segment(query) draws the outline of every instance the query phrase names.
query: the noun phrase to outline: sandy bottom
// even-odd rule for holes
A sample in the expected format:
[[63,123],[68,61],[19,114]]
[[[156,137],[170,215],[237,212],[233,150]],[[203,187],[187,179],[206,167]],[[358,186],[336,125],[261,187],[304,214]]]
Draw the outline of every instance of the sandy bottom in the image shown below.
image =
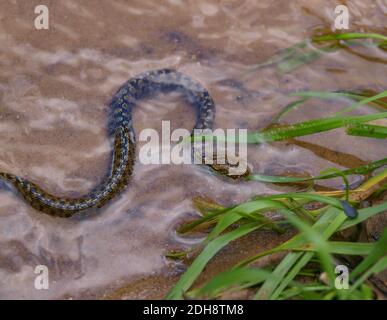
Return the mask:
[[[318,30],[330,30],[337,1],[240,1],[122,0],[46,1],[50,14],[50,30],[35,30],[34,25],[34,8],[40,1],[22,1],[2,0],[0,8],[0,170],[17,174],[37,183],[56,195],[75,197],[85,193],[100,182],[108,167],[111,149],[106,133],[106,112],[110,98],[121,84],[135,74],[152,69],[168,67],[187,73],[205,86],[215,100],[217,111],[215,127],[259,130],[268,125],[274,115],[293,99],[287,93],[303,90],[371,89],[377,91],[385,90],[385,54],[375,49],[367,49],[376,59],[370,60],[360,52],[347,50],[335,52],[290,73],[282,74],[270,66],[245,75],[253,66],[264,62],[277,52],[307,38]],[[95,215],[64,220],[42,214],[29,207],[20,197],[6,188],[0,188],[0,298],[56,299],[69,298],[162,298],[186,267],[164,257],[168,250],[190,248],[201,241],[202,237],[181,237],[175,232],[177,224],[198,214],[191,203],[194,196],[206,196],[224,205],[237,204],[255,195],[283,192],[284,188],[256,182],[236,183],[217,178],[197,166],[144,165],[137,161],[133,178],[128,189]],[[348,168],[385,157],[387,144],[383,141],[348,137],[341,129],[292,141],[248,147],[248,161],[254,172],[270,174],[288,171],[314,175],[328,167]],[[161,129],[161,120],[171,120],[172,128],[191,128],[194,122],[194,112],[174,93],[154,97],[140,103],[133,116],[136,132],[146,128]],[[289,236],[260,232],[238,242],[221,252],[205,273],[201,281],[243,257],[274,245]],[[382,32],[385,24],[382,1],[366,2],[355,0],[348,2],[351,14],[351,30]],[[311,100],[306,106],[285,116],[283,122],[297,122],[333,113],[351,102]],[[36,290],[34,268],[38,265],[47,265],[50,273],[50,290]],[[337,188],[342,181],[334,180],[324,185]],[[360,109],[358,113],[368,113],[369,109]]]

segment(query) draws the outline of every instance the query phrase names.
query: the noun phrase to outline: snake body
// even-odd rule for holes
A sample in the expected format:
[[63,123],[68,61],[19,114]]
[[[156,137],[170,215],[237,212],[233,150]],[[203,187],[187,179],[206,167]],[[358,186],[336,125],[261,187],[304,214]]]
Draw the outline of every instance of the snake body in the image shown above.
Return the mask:
[[0,171],[0,177],[14,185],[27,202],[34,208],[48,214],[59,217],[70,217],[76,213],[90,208],[101,207],[118,194],[126,187],[133,171],[135,156],[135,148],[136,144],[135,135],[132,123],[132,110],[138,101],[158,92],[180,91],[189,102],[196,109],[196,123],[193,129],[211,129],[214,121],[215,113],[215,106],[213,100],[206,89],[199,83],[183,73],[168,69],[161,69],[143,73],[133,77],[122,85],[112,99],[109,110],[108,133],[114,140],[114,148],[111,167],[104,181],[96,188],[84,196],[77,198],[59,198],[47,192],[36,184],[18,176]]

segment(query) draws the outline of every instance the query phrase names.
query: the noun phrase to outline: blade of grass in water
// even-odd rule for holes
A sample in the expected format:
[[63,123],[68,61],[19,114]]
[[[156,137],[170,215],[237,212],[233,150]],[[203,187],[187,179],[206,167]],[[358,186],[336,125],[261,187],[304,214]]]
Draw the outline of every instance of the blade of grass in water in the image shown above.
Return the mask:
[[[250,223],[242,226],[237,229],[227,233],[225,235],[219,236],[219,234],[229,226],[239,220],[241,216],[237,214],[238,210],[237,207],[226,214],[226,215],[216,226],[209,236],[210,241],[184,274],[181,277],[175,286],[167,296],[167,299],[181,299],[184,292],[188,290],[210,259],[222,248],[230,242],[259,228],[265,225],[265,224]],[[248,208],[250,212],[254,211],[260,207],[268,207],[266,206],[274,207],[273,202],[267,202],[267,200],[256,200],[258,201],[247,203],[249,204]],[[276,207],[281,208],[285,207],[279,202]]]
[[[228,289],[228,293],[231,287],[236,286],[238,290],[246,287],[250,287],[262,282],[268,278],[273,276],[269,271],[255,268],[240,267],[242,268],[236,268],[219,273],[198,290],[193,291],[195,297],[207,296],[205,298],[215,298],[220,293]],[[361,255],[365,256],[370,254],[374,250],[374,245],[370,243],[357,243],[333,241],[331,242],[327,242],[327,246],[330,254],[353,255]],[[310,251],[317,252],[318,250],[315,244],[311,244],[298,247],[288,247],[287,250],[300,251]],[[330,287],[326,286],[324,288],[332,289]]]
[[387,91],[384,91],[378,94],[370,96],[364,96],[346,92],[331,92],[309,91],[302,91],[298,92],[292,93],[288,95],[303,98],[294,102],[294,105],[290,104],[274,118],[277,122],[280,117],[301,104],[301,100],[304,99],[303,102],[310,98],[327,99],[333,99],[348,98],[358,101],[346,109],[340,110],[341,113],[349,111],[357,108],[363,105],[378,106],[378,109],[384,110],[387,108],[387,104],[380,99],[387,97]]
[[273,57],[262,63],[254,66],[253,70],[249,70],[242,76],[244,77],[249,74],[260,68],[276,64],[295,55],[297,51],[306,47],[309,41],[310,40],[306,40],[289,47],[282,50],[278,53],[273,56]]
[[350,135],[367,137],[381,139],[386,139],[387,137],[387,127],[381,126],[372,125],[364,124],[357,124],[349,126],[346,130],[346,133]]
[[[304,246],[310,246],[311,244],[306,241],[299,233],[286,242],[281,244],[276,247],[253,256],[246,259],[237,264],[236,267],[237,268],[245,266],[259,259],[260,258],[273,253],[283,251],[293,250],[293,249],[297,251]],[[340,226],[338,230],[341,231],[360,223],[382,212],[387,209],[387,203],[386,203],[373,207],[372,207],[359,210],[359,215],[356,219],[347,220]],[[336,212],[331,208],[317,221],[313,227],[320,230],[324,230],[326,228],[332,223],[335,216]],[[334,252],[333,248],[331,252]]]
[[261,143],[265,142],[278,141],[291,138],[313,134],[330,130],[353,124],[366,122],[379,119],[386,118],[387,116],[387,112],[383,112],[381,113],[359,116],[333,117],[317,119],[294,124],[285,127],[269,129],[265,131],[256,133],[248,133],[247,138],[247,143]]
[[374,96],[366,98],[360,101],[359,101],[353,105],[346,108],[336,113],[336,116],[342,115],[343,114],[354,110],[361,106],[373,101],[381,99],[387,97],[387,91],[384,91]]
[[[322,202],[326,201],[337,207],[341,206],[337,200],[331,200],[332,196],[339,197],[342,195],[333,195],[329,197],[313,194],[298,193],[296,194],[289,194],[268,196],[263,199],[259,197],[255,198],[259,201],[252,201],[233,207],[226,208],[217,206],[215,207],[223,209],[218,211],[204,214],[204,217],[187,224],[180,228],[179,232],[186,232],[190,231],[198,226],[208,223],[215,223],[214,219],[225,216],[209,236],[203,244],[204,245],[213,238],[218,235],[230,225],[238,221],[241,217],[254,215],[254,217],[258,218],[257,214],[263,217],[259,219],[262,222],[269,222],[265,217],[258,213],[262,211],[283,208],[285,207],[279,202],[270,200],[269,198],[280,199],[287,199],[291,200],[294,198],[286,198],[289,197],[294,196],[308,200],[313,200]],[[368,196],[372,193],[371,189],[375,191],[382,180],[386,178],[387,174],[387,170],[385,170],[368,180],[361,186],[357,189],[352,191],[355,195],[351,194],[351,198],[355,199],[354,201],[359,198],[365,199],[367,196],[364,197],[359,194],[368,194]],[[351,172],[364,173],[369,171],[365,169],[373,170],[384,163],[380,161],[378,161],[365,166],[351,169],[345,172]],[[266,226],[277,232],[281,233],[283,231],[271,222]],[[185,256],[188,252],[182,252],[178,253],[171,253],[170,257],[177,257]],[[292,248],[287,247],[288,250],[295,248],[293,244]],[[353,224],[356,219],[350,220]],[[214,205],[211,201],[211,209]]]
[[[350,255],[369,255],[373,249],[374,245],[371,243],[350,242],[338,241],[330,241],[328,243],[329,253],[333,254]],[[288,250],[299,251],[312,251],[316,252],[318,250],[316,246],[312,243],[308,245],[301,246],[295,247],[291,247],[289,246]]]
[[[308,64],[318,59],[323,54],[334,51],[340,48],[341,44],[337,42],[340,40],[344,40],[346,45],[350,45],[353,41],[351,40],[368,39],[373,39],[379,41],[381,40],[380,45],[384,45],[386,37],[382,35],[373,33],[343,33],[339,34],[333,34],[313,37],[303,41],[283,50],[271,58],[267,61],[255,66],[252,70],[247,72],[246,75],[260,68],[271,65],[276,65],[278,70],[281,74],[290,72],[306,64]],[[326,45],[326,46],[318,48],[313,46],[313,43],[329,42],[336,41],[336,43]]]
[[[287,255],[273,272],[274,278],[267,279],[256,295],[256,298],[263,299],[276,299],[280,294],[298,273],[310,260],[313,257],[314,253],[306,252],[308,253],[291,253]],[[331,208],[316,222],[313,228],[318,228],[322,226],[326,226],[323,232],[324,237],[327,239],[335,232],[339,230],[343,230],[359,223],[375,215],[387,210],[387,203],[380,204],[382,205],[359,210],[359,216],[355,219],[346,221],[345,215],[336,208]],[[293,242],[299,241],[301,235],[297,235],[285,243],[279,246],[284,248]],[[247,260],[239,265],[244,265],[256,260],[254,257]],[[257,258],[263,256],[261,253]],[[277,280],[282,278],[282,281]]]
[[[277,183],[284,183],[301,182],[315,180],[322,180],[334,178],[339,176],[339,173],[331,173],[327,174],[324,174],[313,177],[304,177],[306,178],[298,177],[269,176],[256,174],[247,177],[248,180],[260,181],[264,182]],[[360,174],[365,174],[385,165],[387,165],[387,158],[385,158],[380,160],[372,162],[366,165],[354,168],[341,171],[341,174],[347,175]]]
[[[255,296],[258,299],[276,299],[281,293],[301,270],[310,260],[315,254],[311,252],[304,253],[289,253],[281,262],[273,272],[274,278],[266,280]],[[332,220],[326,229],[322,233],[323,238],[327,239],[335,233],[340,226],[346,219],[345,214],[336,208],[330,208],[313,226],[314,229],[324,222],[329,218]],[[275,281],[276,278],[280,278],[280,281]]]
[[280,73],[281,74],[285,74],[297,69],[306,64],[308,64],[320,58],[322,54],[330,52],[337,50],[339,46],[335,45],[332,45],[320,48],[315,48],[311,46],[307,49],[303,51],[300,50],[293,55],[293,56],[283,60],[278,63],[277,67]]
[[271,276],[271,272],[262,269],[254,268],[241,268],[239,269],[234,269],[219,273],[218,275],[213,278],[197,291],[195,292],[195,296],[199,297],[201,296],[205,296],[208,298],[214,298],[222,292],[231,287],[236,286],[240,288],[252,286],[262,282]]
[[350,279],[355,279],[358,275],[362,274],[360,278],[351,286],[349,291],[346,293],[345,297],[349,297],[354,290],[370,276],[375,273],[381,272],[387,269],[387,229],[385,229],[383,233],[378,242],[374,245],[372,250],[370,254],[352,271],[350,275]]
[[[350,98],[357,101],[360,101],[368,97],[371,97],[376,95],[378,93],[368,90],[338,90],[340,91],[336,91],[336,93],[343,94],[347,95]],[[375,104],[379,107],[385,110],[387,107],[387,103],[382,100],[375,100],[371,102],[373,103],[368,103],[372,106]]]
[[230,242],[263,226],[267,225],[267,223],[259,223],[255,222],[246,224],[237,229],[220,236],[220,234],[230,226],[242,218],[242,217],[238,212],[242,211],[246,213],[250,213],[267,208],[285,208],[282,203],[270,200],[257,200],[255,201],[247,202],[233,208],[224,215],[219,221],[215,227],[211,232],[205,241],[206,246],[203,250],[187,270],[181,277],[173,289],[167,294],[167,299],[181,299],[184,292],[190,288],[190,287],[202,271],[210,259],[222,248]]
[[[298,273],[310,260],[313,256],[313,253],[308,252],[306,253],[291,253],[287,255],[273,272],[276,277],[275,279],[268,278],[258,292],[256,298],[264,299],[268,298],[273,299],[277,298],[280,294]],[[342,230],[361,222],[373,215],[378,214],[386,210],[387,210],[387,202],[381,205],[369,208],[359,210],[359,217],[352,220],[348,220],[346,224],[344,214],[334,207],[330,209],[317,221],[313,227],[323,225],[327,226],[323,233],[325,238],[329,238],[335,231]],[[301,236],[297,235],[282,246],[291,243]],[[281,281],[275,280],[279,278],[283,280]],[[252,258],[250,261],[254,261]]]
[[205,241],[209,241],[215,238],[230,226],[238,221],[242,218],[241,212],[248,214],[255,212],[259,212],[261,210],[268,210],[284,208],[286,206],[280,202],[267,199],[260,199],[244,203],[243,203],[233,208],[224,215],[219,221],[215,227],[211,232]]
[[[249,214],[263,210],[278,208],[277,209],[286,208],[282,204],[272,200],[293,199],[292,197],[309,201],[317,201],[329,204],[341,209],[340,201],[330,197],[306,193],[287,193],[289,194],[276,195],[261,197],[256,197],[257,201],[251,201],[234,207],[228,208],[221,214],[225,215],[211,233],[204,243],[206,243],[218,235],[232,224],[240,220],[242,212]],[[370,195],[376,190],[378,185],[387,177],[387,170],[385,170],[368,180],[353,192],[358,191]],[[345,221],[341,230],[357,224],[380,212],[381,209],[377,206],[375,210],[374,207],[363,209],[357,218]],[[244,262],[241,262],[241,265],[248,263],[260,257],[276,251],[290,250],[303,244],[295,237],[291,243],[285,243],[284,245],[260,254]],[[200,219],[198,224],[206,222],[207,215],[204,218]],[[351,198],[359,198],[359,196],[356,192],[355,196],[351,194]],[[360,168],[353,168],[356,171]],[[341,195],[333,195],[337,197]]]
[[[211,258],[222,248],[234,239],[249,233],[249,229],[254,230],[254,223],[246,224],[240,232],[233,232],[239,229],[237,229],[219,237],[220,232],[241,218],[241,216],[230,211],[226,213],[226,216],[221,220],[213,231],[211,246],[208,244],[201,254],[196,259],[169,294],[168,299],[177,299],[181,298],[183,293],[189,288]],[[359,210],[359,215],[356,219],[350,220],[348,225],[341,227],[342,219],[346,219],[345,215],[338,209],[332,208],[328,211],[317,221],[313,227],[324,226],[328,229],[324,231],[328,236],[336,230],[338,224],[340,229],[351,226],[387,209],[387,203],[377,206]],[[304,257],[292,272],[295,272],[310,260],[314,253],[307,252],[310,256]],[[257,208],[253,207],[261,202],[252,202],[243,209],[252,212]],[[295,262],[304,254],[302,253],[292,253],[296,256]],[[286,279],[286,283],[290,283],[293,278],[291,277]],[[261,225],[255,223],[255,225],[258,229]],[[294,256],[287,259],[294,261]],[[306,243],[298,242],[298,246]],[[201,258],[196,264],[195,262],[200,256]],[[268,203],[266,205],[272,206],[272,204]],[[272,280],[276,277],[274,274]],[[279,208],[283,207],[279,204]],[[241,210],[241,205],[238,210]],[[341,215],[337,216],[338,212]]]
[[330,92],[308,91],[299,91],[301,92],[291,93],[290,96],[299,96],[307,98],[331,99],[349,98],[358,101],[362,101],[362,103],[366,103],[372,106],[375,104],[378,106],[384,108],[380,110],[384,110],[387,108],[387,104],[381,100],[383,98],[376,98],[371,101],[366,101],[367,98],[376,97],[379,93],[369,94],[361,94],[355,91],[340,91]]
[[263,224],[258,224],[254,222],[247,224],[243,225],[237,229],[229,232],[223,235],[216,238],[207,244],[207,245],[204,249],[194,261],[185,273],[181,277],[177,283],[174,287],[168,294],[165,299],[182,299],[183,293],[187,291],[199,275],[203,270],[211,258],[221,249],[225,246],[232,241],[237,239],[263,226]]
[[[386,118],[387,116],[387,112],[382,112],[374,114],[358,116],[333,117],[316,119],[298,123],[285,127],[268,129],[262,132],[248,133],[246,142],[253,144],[276,141],[308,135],[331,130],[350,125],[360,123]],[[181,143],[185,143],[189,141],[202,141],[203,138],[210,139],[214,138],[214,136],[208,135],[196,135],[194,136],[185,138]],[[235,140],[239,137],[229,137],[215,136],[219,141],[238,142]],[[387,90],[386,92],[385,91],[387,97]]]
[[283,116],[292,110],[298,107],[303,103],[309,99],[305,97],[305,98],[300,99],[292,102],[290,103],[284,108],[272,119],[272,123],[277,123],[280,119]]
[[310,201],[314,201],[324,203],[335,207],[340,208],[342,207],[339,200],[335,198],[326,196],[319,195],[315,193],[297,192],[292,192],[294,193],[277,194],[265,196],[258,196],[254,199],[259,200],[266,200],[285,199],[289,198],[298,199],[304,199]]
[[302,285],[304,284],[299,284],[295,287],[291,288],[287,290],[282,293],[280,299],[283,300],[298,296],[312,300],[316,300],[321,299],[319,294],[316,294],[316,292],[330,291],[332,287],[321,285],[322,284],[316,285],[310,284]]
[[380,273],[386,270],[387,270],[387,256],[385,256],[379,260],[361,276],[350,288],[350,290],[346,293],[345,298],[349,297],[354,291],[354,290],[367,280],[371,275]]
[[[329,196],[321,194],[311,193],[297,193],[291,193],[267,196],[259,196],[255,198],[255,200],[240,204],[240,205],[228,208],[218,213],[223,216],[212,232],[208,236],[207,241],[214,238],[232,224],[240,220],[243,215],[242,213],[247,214],[258,213],[267,210],[286,208],[286,205],[276,200],[294,199],[303,200],[304,202],[315,201],[332,205],[340,209],[342,208],[339,200],[332,198],[332,195]],[[378,190],[379,186],[387,178],[387,169],[372,177],[355,190],[351,191],[355,194],[350,195],[351,201],[359,201],[358,198],[364,199],[368,197],[374,192]],[[354,219],[348,220],[343,224],[347,227],[352,226],[371,217],[373,215],[379,211],[374,211],[372,207],[365,210],[361,210],[361,215]],[[345,172],[350,172],[364,173],[367,166],[374,169],[384,163],[381,161],[377,161],[364,167],[360,167],[349,170]],[[202,223],[206,223],[211,218],[210,214],[198,220],[199,223],[195,224],[191,227],[184,231],[188,231]],[[343,194],[334,194],[333,197],[341,197]],[[365,194],[365,196],[359,197],[360,193]],[[379,210],[379,206],[375,208]]]
[[[215,298],[220,293],[226,290],[230,292],[229,288],[237,286],[237,289],[254,286],[262,282],[268,278],[274,276],[268,271],[263,269],[242,267],[225,271],[220,273],[210,280],[198,290],[193,291],[195,297],[205,296],[207,298]],[[356,243],[332,241],[334,242],[328,242],[329,253],[333,254],[352,255],[368,255],[372,252],[374,245],[370,243]],[[288,248],[288,250],[299,251],[312,251],[316,252],[317,250],[316,246],[312,244],[308,246],[296,247]],[[331,288],[327,286],[323,287],[330,290]]]
[[355,278],[359,275],[364,272],[373,264],[377,262],[380,258],[384,257],[387,253],[387,229],[385,229],[385,230],[377,243],[373,246],[373,250],[371,252],[351,273],[350,278]]
[[374,33],[340,33],[336,34],[333,34],[318,36],[313,37],[312,40],[314,42],[319,42],[337,40],[343,40],[364,39],[372,39],[384,41],[387,41],[387,37],[383,35]]
[[387,202],[386,202],[379,205],[359,210],[359,215],[358,217],[354,219],[346,220],[339,229],[339,231],[341,231],[353,226],[354,226],[386,210],[387,210]]
[[[268,129],[262,132],[247,133],[247,137],[246,142],[252,144],[257,144],[267,142],[278,141],[286,139],[318,133],[331,130],[350,125],[386,118],[387,116],[387,112],[383,112],[374,114],[358,116],[340,116],[316,119],[298,123],[285,127]],[[186,143],[190,141],[202,141],[204,138],[210,140],[216,137],[217,141],[240,142],[244,137],[232,137],[216,136],[206,135],[195,135],[184,139],[179,143]],[[387,96],[387,90],[383,93]]]
[[[208,242],[202,253],[208,250],[206,255],[200,254],[195,260],[193,264],[201,257],[201,261],[197,262],[196,268],[191,269],[192,265],[182,277],[186,277],[184,282],[179,282],[175,288],[171,291],[170,295],[176,298],[182,297],[182,291],[186,291],[191,285],[201,271],[212,256],[231,241],[250,232],[248,229],[255,230],[263,225],[259,223],[255,222],[245,224],[223,235],[219,234],[234,223],[246,216],[245,212],[239,213],[233,209],[225,212],[208,238]],[[270,138],[265,141],[275,141],[297,136],[330,130],[336,128],[365,122],[386,117],[386,113],[381,113],[376,115],[355,117],[334,117],[309,121],[285,128],[276,129],[272,131],[268,130],[264,132],[252,135],[257,140],[249,143],[258,143],[266,140],[256,138]],[[303,225],[299,225],[300,229],[305,229],[311,238],[321,230],[323,243],[328,243],[328,252],[335,250],[329,247],[332,245],[326,241],[333,233],[346,227],[354,225],[375,214],[379,213],[380,209],[385,210],[387,209],[385,205],[359,210],[359,216],[352,220],[348,220],[342,210],[336,207],[336,202],[325,201],[334,207],[329,208],[312,227]],[[280,297],[284,290],[292,282],[294,278],[311,259],[316,254],[313,252],[294,252],[288,254],[265,282],[261,289],[266,286],[265,295],[271,299]],[[385,41],[385,37],[362,34],[349,34],[344,38],[337,37],[333,38],[321,37],[315,41],[345,40],[364,38],[372,38]],[[363,273],[363,277],[383,268],[387,262],[382,259],[370,267]],[[292,238],[298,240],[297,244],[304,243],[308,240],[308,237],[301,236]],[[365,101],[359,101],[359,103],[354,105],[350,110],[346,109],[341,112],[346,112],[354,109],[361,105]],[[294,240],[287,242],[287,245],[296,243]],[[253,210],[254,205],[251,204],[249,209]],[[267,285],[271,280],[273,285]],[[284,260],[287,260],[285,264],[281,265]],[[320,253],[321,247],[316,250]],[[219,239],[223,240],[219,242],[215,242]],[[346,247],[342,250],[350,249]],[[277,271],[282,268],[281,272]]]

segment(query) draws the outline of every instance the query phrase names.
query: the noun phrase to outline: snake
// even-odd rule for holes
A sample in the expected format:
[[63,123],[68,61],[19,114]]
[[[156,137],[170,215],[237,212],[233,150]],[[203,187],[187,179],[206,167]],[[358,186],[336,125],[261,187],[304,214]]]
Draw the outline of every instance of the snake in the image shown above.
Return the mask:
[[159,92],[179,91],[195,110],[196,114],[196,121],[193,129],[212,129],[215,117],[215,104],[209,93],[200,83],[184,73],[171,69],[158,69],[145,72],[132,77],[121,86],[111,100],[109,110],[107,131],[108,135],[114,142],[110,167],[106,176],[100,184],[85,195],[77,198],[61,198],[49,193],[35,183],[16,175],[0,171],[0,179],[12,184],[23,197],[28,204],[38,211],[57,217],[70,217],[75,214],[91,208],[100,208],[123,191],[128,185],[133,172],[135,160],[136,139],[132,119],[132,110],[139,101]]

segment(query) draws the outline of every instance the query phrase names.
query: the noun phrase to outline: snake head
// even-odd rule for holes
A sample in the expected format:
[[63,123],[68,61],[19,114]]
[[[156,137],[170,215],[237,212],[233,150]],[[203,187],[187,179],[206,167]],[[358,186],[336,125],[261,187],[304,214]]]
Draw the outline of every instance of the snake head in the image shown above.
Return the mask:
[[226,159],[219,158],[215,155],[213,159],[213,163],[209,165],[213,170],[220,174],[236,180],[236,179],[245,178],[251,174],[251,170],[246,160],[237,156],[233,157],[227,156]]

